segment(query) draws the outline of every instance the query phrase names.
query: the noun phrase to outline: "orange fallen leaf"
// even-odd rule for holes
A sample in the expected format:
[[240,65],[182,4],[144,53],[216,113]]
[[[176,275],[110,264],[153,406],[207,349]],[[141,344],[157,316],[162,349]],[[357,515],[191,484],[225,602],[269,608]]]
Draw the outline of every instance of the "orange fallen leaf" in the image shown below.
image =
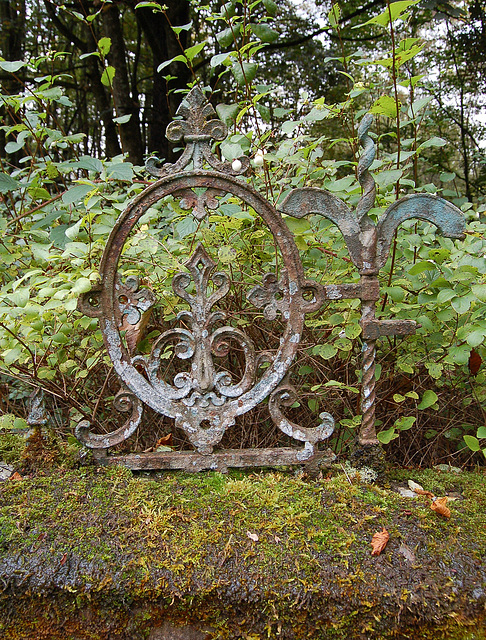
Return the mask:
[[383,530],[374,534],[371,541],[372,549],[372,555],[376,556],[380,555],[386,546],[388,542],[389,538],[389,534],[385,527],[383,527]]
[[446,505],[450,498],[446,497],[437,498],[430,504],[430,508],[440,515],[441,515],[447,518],[451,518],[451,513],[449,508]]
[[67,558],[68,555],[67,552],[65,552],[62,557],[60,563],[62,567],[66,562]]
[[17,472],[14,472],[10,478],[10,479],[15,480],[22,480],[22,476]]

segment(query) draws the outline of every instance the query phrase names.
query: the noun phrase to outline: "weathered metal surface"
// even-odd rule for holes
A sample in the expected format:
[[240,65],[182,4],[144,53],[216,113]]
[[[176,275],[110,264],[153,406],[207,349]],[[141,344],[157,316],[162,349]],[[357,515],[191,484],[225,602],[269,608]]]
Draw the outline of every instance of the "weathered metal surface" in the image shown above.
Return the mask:
[[375,312],[378,284],[377,275],[386,262],[395,233],[399,225],[406,220],[416,218],[427,220],[437,226],[444,236],[452,238],[462,238],[465,230],[464,216],[458,208],[439,197],[429,194],[415,194],[403,197],[390,205],[376,224],[368,214],[375,201],[375,182],[369,170],[375,156],[375,146],[368,133],[373,117],[368,113],[362,119],[358,132],[363,151],[358,164],[358,178],[362,188],[362,195],[354,214],[345,203],[329,192],[316,188],[293,189],[279,208],[283,213],[299,218],[309,214],[319,214],[331,220],[341,231],[352,261],[361,274],[361,286],[373,287],[373,295],[368,295],[364,289],[357,297],[361,298],[361,324],[363,332],[361,398],[362,422],[359,437],[360,443],[365,445],[378,443],[375,427],[376,382],[375,368],[376,340],[381,336],[399,335],[403,336],[413,334],[417,325],[412,321],[400,320],[375,320]]
[[188,472],[197,472],[205,470],[211,470],[226,472],[228,468],[291,465],[304,463],[314,455],[312,447],[297,448],[283,447],[263,449],[229,449],[212,453],[208,455],[202,455],[193,451],[143,453],[120,456],[114,455],[96,454],[97,462],[102,465],[109,465],[113,464],[122,465],[134,470],[154,470],[158,469],[171,470],[182,470]]
[[369,321],[362,319],[361,322],[363,338],[366,340],[374,340],[384,336],[401,336],[412,335],[416,332],[417,324],[415,321],[411,320],[394,319],[390,320],[377,320],[373,319]]
[[[453,206],[429,195],[410,196],[390,205],[376,226],[368,215],[375,198],[374,180],[368,170],[375,154],[373,141],[367,134],[372,118],[366,115],[358,132],[364,151],[358,166],[358,178],[364,190],[355,214],[336,196],[316,188],[296,189],[287,196],[280,210],[299,218],[314,212],[333,220],[343,234],[351,259],[360,273],[360,282],[324,285],[306,279],[294,237],[275,208],[239,176],[250,166],[247,157],[234,164],[224,163],[212,152],[211,142],[224,140],[228,131],[197,87],[186,96],[177,114],[179,118],[168,126],[168,140],[185,143],[185,149],[178,162],[158,167],[155,159],[148,160],[147,169],[160,179],[143,191],[119,217],[107,242],[100,267],[101,283],[79,298],[78,310],[98,319],[109,356],[123,385],[114,407],[130,415],[124,424],[110,434],[92,434],[88,420],[80,422],[75,434],[104,464],[121,463],[135,469],[173,468],[191,470],[298,463],[316,455],[316,445],[332,435],[335,423],[329,413],[321,413],[321,424],[314,428],[298,426],[286,417],[283,409],[295,402],[295,391],[284,379],[296,353],[302,335],[305,314],[318,310],[326,300],[357,298],[361,299],[363,336],[362,425],[360,440],[363,444],[377,442],[374,423],[375,393],[374,363],[376,339],[382,335],[407,335],[415,330],[411,321],[384,321],[375,319],[375,306],[379,296],[378,272],[385,262],[396,227],[407,218],[420,217],[435,223],[449,237],[459,237],[463,228],[462,214]],[[120,258],[131,233],[148,208],[170,195],[199,222],[203,222],[210,211],[218,211],[221,199],[229,193],[259,214],[273,236],[283,264],[277,273],[264,274],[260,283],[246,292],[247,299],[269,321],[278,320],[284,327],[279,346],[274,351],[257,354],[251,338],[239,328],[226,323],[226,315],[218,305],[231,290],[230,276],[218,270],[207,250],[200,243],[184,266],[188,269],[172,278],[173,292],[189,306],[178,315],[176,323],[156,338],[148,355],[137,354],[137,345],[156,302],[155,294],[131,275],[123,281],[118,272]],[[213,452],[227,429],[234,425],[237,417],[251,410],[268,397],[270,418],[282,432],[305,445],[299,449],[268,449]],[[185,432],[196,452],[162,452],[110,457],[108,449],[126,440],[142,422],[143,403],[175,421],[175,426]],[[164,354],[170,345],[175,359],[188,362],[171,380],[164,379]],[[234,350],[243,366],[238,380],[220,363]]]
[[[286,419],[282,411],[289,389],[287,385],[279,386],[289,369],[301,339],[305,314],[317,310],[325,299],[353,295],[362,289],[360,284],[326,289],[305,277],[300,257],[291,232],[273,206],[242,180],[236,177],[232,166],[219,160],[211,151],[210,140],[222,140],[226,134],[226,126],[213,118],[214,110],[205,101],[197,88],[187,96],[177,114],[183,118],[172,123],[167,131],[169,139],[187,143],[183,156],[174,164],[157,168],[154,162],[149,162],[149,171],[161,178],[138,196],[118,220],[107,242],[100,267],[101,284],[80,298],[78,308],[89,316],[98,318],[108,353],[125,389],[126,407],[131,415],[124,425],[110,434],[92,434],[86,420],[78,425],[77,436],[87,446],[96,450],[109,448],[129,437],[141,422],[142,402],[175,421],[175,426],[184,431],[200,457],[213,455],[213,449],[236,419],[270,396],[271,416],[282,431],[305,445],[294,452],[295,461],[314,454],[315,444],[331,435],[334,422],[328,413],[317,428],[301,428]],[[188,304],[189,309],[178,314],[177,324],[157,337],[148,355],[135,355],[139,326],[147,317],[156,301],[153,293],[134,278],[122,282],[117,270],[125,244],[138,221],[148,208],[170,194],[199,221],[203,221],[209,210],[217,210],[221,198],[230,193],[256,211],[271,231],[284,263],[278,274],[264,274],[261,284],[247,291],[247,301],[263,311],[264,317],[270,320],[278,319],[285,326],[278,349],[258,355],[250,338],[238,327],[223,324],[226,314],[216,307],[230,291],[230,277],[222,272],[215,272],[215,263],[200,243],[186,264],[187,271],[176,274],[171,282],[174,293]],[[171,380],[164,379],[162,357],[167,345],[172,345],[175,358],[187,362],[188,366]],[[235,348],[244,364],[240,379],[236,379],[217,362]],[[248,457],[256,464],[266,464],[264,455],[257,451]],[[168,452],[150,454],[160,461],[159,466],[164,467]],[[177,468],[184,468],[184,454],[180,453]],[[281,464],[286,464],[290,454],[282,454]],[[242,167],[248,166],[248,159],[241,159]],[[264,362],[268,365],[263,371],[258,366]],[[207,468],[208,461],[198,463]],[[270,459],[277,461],[273,452]]]

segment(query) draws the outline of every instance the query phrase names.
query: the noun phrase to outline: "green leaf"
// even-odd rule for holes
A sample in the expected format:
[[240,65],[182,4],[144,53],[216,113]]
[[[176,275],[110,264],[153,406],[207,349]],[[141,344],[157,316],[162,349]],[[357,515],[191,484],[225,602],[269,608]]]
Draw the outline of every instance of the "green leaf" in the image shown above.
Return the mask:
[[95,188],[94,185],[81,184],[70,188],[69,190],[64,193],[62,197],[62,201],[67,205],[76,203],[84,200],[85,196]]
[[19,360],[19,358],[23,355],[23,351],[21,347],[17,347],[10,349],[6,350],[3,354],[3,362],[8,366]]
[[87,292],[91,290],[92,284],[89,279],[85,277],[82,277],[77,279],[71,291],[73,294],[78,295]]
[[159,72],[170,65],[175,62],[182,62],[186,64],[187,64],[187,60],[185,56],[181,54],[180,55],[165,61],[160,64],[157,68],[157,72]]
[[52,337],[52,341],[57,344],[66,344],[69,342],[69,338],[63,333],[60,332],[55,334]]
[[4,194],[5,193],[16,190],[20,186],[18,182],[13,178],[7,174],[3,173],[0,173],[0,193]]
[[191,62],[192,62],[195,57],[201,52],[206,45],[208,41],[204,41],[202,42],[197,44],[185,50],[184,53],[187,59]]
[[5,146],[5,151],[10,154],[19,151],[22,147],[23,145],[13,141],[9,141]]
[[486,426],[482,426],[478,428],[477,433],[477,438],[483,439],[486,438]]
[[[370,110],[371,113],[382,114],[391,118],[397,118],[397,103],[393,97],[385,95],[377,99],[374,103]],[[400,106],[399,102],[398,109]]]
[[112,163],[114,164],[107,163],[106,167],[107,171],[107,177],[110,179],[126,181],[133,181],[133,166],[130,162]]
[[362,330],[361,326],[356,322],[355,324],[349,324],[345,326],[345,333],[346,337],[350,339],[354,339],[356,338],[361,334]]
[[393,440],[399,437],[399,434],[397,434],[395,429],[396,428],[392,427],[390,429],[383,431],[379,432],[377,435],[378,440],[383,444],[387,444]]
[[102,56],[106,56],[109,52],[110,51],[112,42],[111,43],[111,38],[107,37],[102,37],[98,42],[98,48]]
[[426,390],[423,395],[420,403],[417,408],[422,410],[430,407],[436,403],[438,399],[437,395],[434,391],[430,390]]
[[236,61],[235,62],[231,69],[234,77],[237,83],[241,86],[243,86],[247,83],[251,83],[255,77],[258,69],[258,64],[251,62],[245,62],[241,63]]
[[419,0],[400,0],[400,1],[392,3],[380,14],[372,18],[361,25],[358,25],[356,28],[369,24],[376,24],[383,27],[387,27],[389,25],[390,21],[393,22],[399,19],[405,19],[406,17],[405,12],[411,7],[421,1]]
[[239,32],[239,26],[234,26],[233,29],[229,27],[215,35],[221,47],[226,48],[233,44],[234,39]]
[[80,168],[85,170],[94,172],[99,173],[103,170],[103,166],[102,162],[98,159],[91,156],[86,155],[81,157],[73,164],[73,168]]
[[183,31],[189,31],[192,27],[193,23],[192,19],[189,23],[180,26],[174,27],[176,26],[172,26],[172,30],[178,35]]
[[394,426],[396,428],[400,430],[400,431],[404,431],[409,429],[413,426],[416,421],[416,417],[412,416],[402,416],[402,417],[396,420]]
[[274,0],[263,0],[263,4],[267,12],[270,16],[275,16],[277,12],[278,7]]
[[15,73],[25,66],[26,66],[26,63],[22,61],[8,61],[4,60],[6,61],[0,61],[0,69],[1,69],[9,73]]
[[311,228],[310,222],[305,218],[298,219],[289,216],[284,219],[287,226],[294,235],[301,235],[307,233]]
[[30,291],[28,287],[22,287],[9,294],[6,294],[6,299],[10,301],[14,306],[18,307],[25,308],[26,305],[30,298]]
[[466,340],[469,345],[474,348],[478,346],[484,341],[485,335],[485,330],[482,330],[478,329],[473,331],[467,336]]
[[226,264],[234,263],[237,257],[237,252],[235,248],[227,245],[228,246],[221,246],[218,250],[218,258],[221,263]]
[[374,175],[375,181],[381,188],[385,188],[391,184],[395,184],[399,180],[403,174],[403,171],[400,169],[395,169],[393,170],[387,170],[379,172]]
[[221,104],[217,105],[216,110],[218,115],[220,119],[228,125],[235,121],[239,111],[239,105],[235,103],[230,105]]
[[261,24],[251,24],[251,29],[254,35],[261,41],[267,43],[271,43],[278,39],[280,33],[270,28],[267,24],[263,23]]
[[120,116],[113,118],[113,122],[114,122],[117,124],[124,124],[128,122],[131,119],[132,115],[133,114],[128,114]]
[[443,303],[448,301],[455,297],[456,296],[456,292],[454,290],[450,289],[443,289],[438,293],[437,298],[438,303]]
[[486,302],[486,284],[481,284],[477,285],[472,285],[471,289],[472,289],[473,294],[481,301]]
[[299,368],[298,373],[300,375],[306,375],[314,372],[314,368],[308,365],[304,365]]
[[340,8],[338,4],[334,4],[331,10],[328,15],[328,19],[330,24],[334,29],[338,26],[340,18],[341,18],[341,12]]
[[423,143],[419,145],[418,150],[431,147],[441,147],[447,144],[446,140],[442,138],[435,136],[428,140]]
[[402,302],[405,296],[405,290],[401,287],[396,286],[392,287],[387,287],[386,292],[391,299],[392,300],[396,302]]
[[464,441],[467,446],[471,451],[476,452],[480,450],[481,449],[480,444],[477,438],[473,436],[469,435],[464,435],[463,437]]
[[155,12],[162,12],[164,9],[164,5],[162,5],[157,2],[146,1],[142,1],[135,6],[135,10],[145,8],[150,8]]
[[336,180],[331,181],[327,186],[327,190],[334,192],[345,191],[349,189],[355,182],[355,176],[346,176],[346,177]]
[[316,349],[316,353],[321,357],[326,360],[331,358],[335,356],[337,352],[337,348],[333,345],[329,344],[324,344],[326,345],[319,345]]
[[429,261],[419,261],[411,267],[408,271],[410,275],[417,275],[423,272],[428,271],[432,271],[436,269],[436,265]]
[[429,375],[435,379],[439,379],[442,375],[443,371],[443,365],[440,363],[425,363],[425,367],[427,368]]
[[444,172],[440,174],[439,179],[443,182],[449,182],[455,179],[456,175],[454,172]]
[[471,300],[467,295],[462,297],[457,297],[451,300],[451,304],[454,310],[460,315],[468,312],[471,304]]
[[104,86],[110,87],[112,86],[112,82],[116,72],[115,68],[109,65],[104,70],[101,77],[101,81]]
[[413,391],[405,393],[405,396],[417,400],[419,399],[419,395],[415,392]]
[[223,54],[219,54],[212,56],[210,63],[210,67],[214,68],[226,62],[231,60],[231,53],[221,53]]

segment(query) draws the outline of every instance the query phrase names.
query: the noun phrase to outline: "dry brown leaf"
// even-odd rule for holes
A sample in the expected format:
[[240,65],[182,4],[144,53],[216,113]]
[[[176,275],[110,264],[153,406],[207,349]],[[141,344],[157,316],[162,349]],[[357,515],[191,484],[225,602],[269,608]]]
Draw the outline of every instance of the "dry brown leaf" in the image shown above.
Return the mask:
[[371,541],[372,549],[372,555],[376,556],[380,555],[386,546],[388,542],[389,538],[389,534],[385,527],[383,527],[382,531],[374,534]]
[[255,533],[253,533],[249,531],[247,531],[247,535],[252,541],[257,542],[259,541],[259,536]]
[[433,500],[435,497],[435,495],[431,492],[426,490],[420,489],[414,489],[415,493],[419,495],[423,495]]
[[170,433],[165,436],[161,437],[157,442],[155,446],[155,450],[156,449],[161,446],[172,446],[172,433]]
[[22,480],[22,476],[17,472],[14,472],[10,477],[10,479],[15,480]]
[[151,310],[149,309],[141,314],[139,321],[135,325],[129,324],[125,315],[120,329],[125,330],[125,338],[128,350],[131,355],[135,354],[138,345],[144,337],[145,330],[151,317]]
[[468,363],[468,367],[471,375],[476,376],[480,368],[482,363],[482,359],[480,355],[472,348],[470,355]]
[[450,498],[446,497],[437,498],[430,504],[430,508],[440,515],[441,515],[447,518],[451,518],[451,513],[449,508],[446,505]]
[[418,495],[424,495],[433,500],[435,496],[432,492],[425,490],[424,489],[421,485],[417,483],[412,480],[408,480],[408,484],[410,489],[415,493]]
[[62,557],[60,563],[62,567],[66,562],[67,558],[68,555],[67,552],[65,552]]

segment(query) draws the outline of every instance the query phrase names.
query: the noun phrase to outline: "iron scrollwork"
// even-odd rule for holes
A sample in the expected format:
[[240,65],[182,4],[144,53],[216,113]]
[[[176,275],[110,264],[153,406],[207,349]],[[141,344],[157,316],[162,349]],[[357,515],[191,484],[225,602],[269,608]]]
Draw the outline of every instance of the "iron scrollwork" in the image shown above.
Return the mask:
[[[317,428],[301,427],[287,418],[282,410],[293,403],[297,394],[286,378],[301,339],[306,314],[318,310],[326,299],[357,298],[361,300],[363,336],[362,428],[360,434],[361,443],[376,443],[374,427],[375,384],[374,377],[375,344],[377,336],[413,333],[415,325],[410,321],[376,321],[374,311],[379,294],[378,271],[385,263],[395,229],[402,221],[415,216],[431,221],[450,237],[460,237],[465,224],[461,212],[447,202],[427,195],[408,196],[390,206],[376,225],[369,215],[375,199],[375,185],[369,169],[374,157],[374,145],[368,133],[372,117],[364,116],[358,134],[364,150],[358,165],[358,177],[364,191],[355,213],[331,193],[315,188],[293,189],[281,206],[282,213],[300,218],[310,213],[324,215],[338,226],[344,237],[352,261],[362,275],[359,283],[323,285],[306,279],[296,243],[280,212],[239,176],[250,166],[247,157],[232,165],[219,159],[210,147],[213,141],[223,141],[228,132],[198,87],[187,94],[166,134],[172,142],[184,142],[186,148],[177,162],[160,166],[150,158],[146,169],[159,179],[143,191],[119,217],[106,244],[100,268],[101,282],[79,299],[78,310],[99,320],[106,348],[123,386],[115,405],[131,414],[123,426],[109,434],[93,434],[87,421],[79,423],[76,433],[81,441],[98,452],[100,461],[121,463],[135,469],[182,468],[187,470],[298,463],[314,456],[318,443],[332,436],[335,421],[325,411]],[[154,293],[131,275],[123,282],[117,269],[126,242],[140,218],[158,201],[170,195],[200,223],[228,193],[253,209],[270,229],[281,257],[278,273],[268,273],[245,295],[249,304],[262,311],[265,321],[278,320],[284,329],[277,349],[257,354],[252,340],[242,329],[229,325],[221,306],[231,287],[230,277],[221,271],[201,243],[185,265],[187,270],[174,275],[171,289],[188,307],[179,313],[175,325],[159,334],[153,343],[149,354],[137,354],[138,339],[156,301]],[[196,451],[108,455],[107,450],[129,437],[141,423],[143,403],[175,421],[176,426],[184,431]],[[275,425],[290,438],[304,443],[303,448],[246,449],[214,451],[228,427],[266,399]],[[166,381],[162,362],[169,350],[182,369]],[[226,369],[224,362],[235,351],[242,363],[238,376]]]

